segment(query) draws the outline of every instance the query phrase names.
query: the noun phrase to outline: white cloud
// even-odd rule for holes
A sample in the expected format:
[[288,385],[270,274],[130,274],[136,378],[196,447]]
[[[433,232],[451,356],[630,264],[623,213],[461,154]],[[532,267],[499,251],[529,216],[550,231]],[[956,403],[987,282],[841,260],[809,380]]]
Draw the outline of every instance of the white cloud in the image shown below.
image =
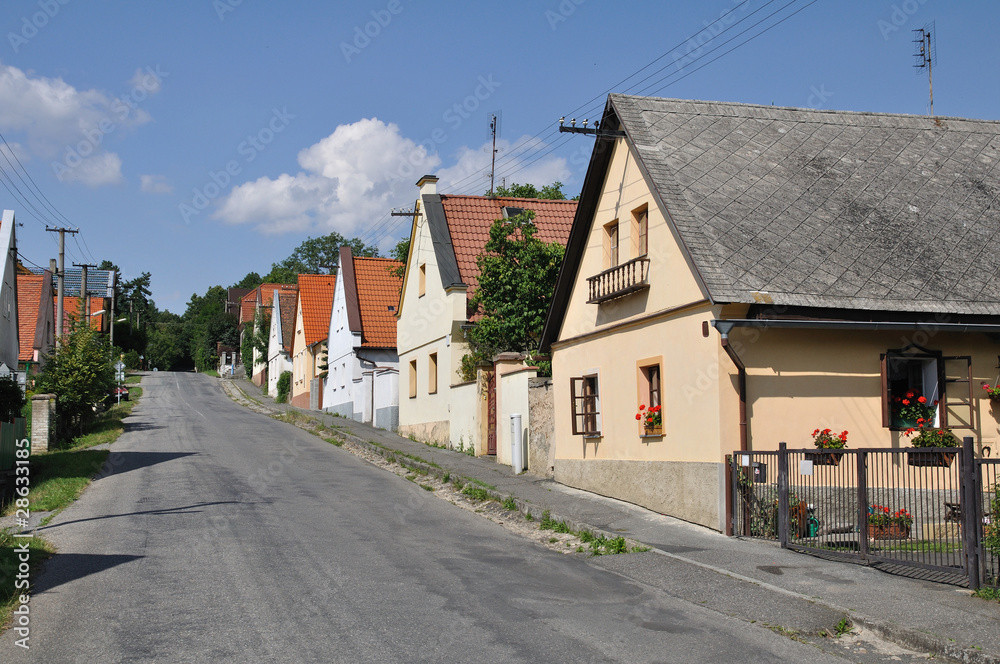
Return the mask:
[[[234,187],[213,217],[234,224],[255,224],[260,231],[270,233],[335,230],[348,237],[361,234],[393,208],[414,200],[418,193],[414,183],[422,174],[437,173],[441,179],[438,189],[443,193],[484,193],[490,185],[480,172],[489,166],[489,143],[482,149],[460,148],[454,165],[440,170],[441,158],[400,133],[398,126],[372,118],[337,127],[332,134],[298,153],[298,163],[303,170],[295,175],[283,174],[275,178],[266,177]],[[523,166],[508,180],[541,186],[569,178],[570,172],[564,158],[543,157],[532,163],[527,163],[547,146],[543,142],[525,137],[513,143],[519,148],[502,170],[508,172]],[[509,152],[512,143],[500,140],[498,146]]]
[[0,97],[4,102],[0,107],[0,130],[24,133],[30,152],[52,161],[52,169],[60,180],[80,182],[92,187],[121,182],[121,161],[117,154],[105,152],[107,140],[151,120],[150,115],[140,107],[146,96],[159,92],[163,79],[150,69],[138,70],[128,84],[130,88],[117,98],[96,89],[79,90],[59,78],[35,77],[16,67],[0,64]]
[[164,194],[168,194],[173,192],[173,187],[168,181],[166,177],[162,175],[140,175],[141,187],[141,191],[145,193]]
[[91,187],[118,184],[122,182],[121,159],[116,153],[103,152],[97,155],[73,163],[72,167],[56,169],[56,176],[61,181],[78,182]]
[[214,216],[229,223],[252,223],[265,232],[284,232],[317,229],[327,232],[335,230],[349,237],[359,234],[402,200],[415,199],[416,191],[413,184],[419,176],[436,168],[441,159],[401,134],[397,125],[371,118],[340,126],[329,136],[298,153],[298,163],[303,170],[295,175],[283,174],[274,179],[266,177],[234,187]]

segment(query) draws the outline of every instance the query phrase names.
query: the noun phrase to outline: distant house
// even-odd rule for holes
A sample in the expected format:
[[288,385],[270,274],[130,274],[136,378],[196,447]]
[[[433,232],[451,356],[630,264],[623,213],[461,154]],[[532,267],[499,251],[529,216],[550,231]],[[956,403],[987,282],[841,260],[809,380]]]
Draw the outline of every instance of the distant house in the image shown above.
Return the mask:
[[[253,334],[258,313],[270,311],[272,307],[273,293],[278,290],[295,293],[297,287],[293,284],[285,284],[267,283],[259,286],[243,296],[240,301],[238,326],[241,346],[246,334]],[[270,379],[268,372],[268,359],[255,349],[253,358],[241,358],[244,365],[247,377],[258,386],[262,386],[268,383]]]
[[[106,334],[110,331],[110,299],[91,295],[89,304],[90,318],[90,328]],[[68,335],[71,331],[74,322],[81,320],[86,315],[86,311],[81,308],[82,300],[77,296],[64,296],[63,309],[63,334]],[[58,310],[58,296],[53,296],[53,309]]]
[[296,319],[292,344],[293,377],[290,402],[298,407],[316,410],[322,409],[321,374],[325,372],[321,367],[326,361],[326,344],[335,286],[335,275],[300,274],[298,278],[298,297],[296,307]]
[[55,326],[51,279],[51,274],[47,270],[40,274],[17,274],[17,297],[19,332],[19,347],[18,370],[28,375],[38,372],[46,358],[53,350]]
[[338,269],[329,324],[327,350],[329,372],[323,386],[323,409],[386,429],[395,429],[398,424],[398,357],[396,349],[396,325],[395,312],[403,279],[389,271],[402,269],[402,263],[390,259],[354,257],[349,247],[342,247],[340,253]]
[[[719,530],[727,528],[725,455],[742,450],[774,450],[782,440],[793,448],[811,448],[815,428],[849,432],[849,447],[908,447],[909,441],[899,405],[909,392],[928,400],[931,424],[977,440],[977,449],[1000,444],[999,411],[983,398],[980,383],[996,384],[1000,321],[1000,123],[950,118],[825,111],[611,95],[607,101],[542,342],[552,350],[555,415],[555,479],[561,483],[625,500]],[[638,413],[659,405],[661,425],[647,428]]]
[[473,383],[462,383],[459,373],[461,360],[468,350],[464,330],[473,324],[469,302],[477,285],[478,269],[477,258],[484,250],[492,223],[530,209],[536,213],[537,238],[546,242],[566,243],[577,206],[576,201],[449,195],[438,194],[435,176],[425,176],[416,184],[420,187],[397,320],[397,341],[400,369],[399,432],[423,441],[474,450],[478,454],[497,454],[496,376],[490,371],[481,388]]
[[283,372],[293,372],[292,355],[292,343],[294,334],[296,307],[298,295],[296,287],[292,290],[282,289],[275,292],[272,302],[268,349],[266,364],[267,393],[272,397],[277,396],[277,382]]
[[4,210],[0,222],[0,246],[4,250],[0,262],[0,364],[4,365],[12,373],[17,370],[19,358],[19,336],[16,271],[17,261],[15,217],[13,210]]

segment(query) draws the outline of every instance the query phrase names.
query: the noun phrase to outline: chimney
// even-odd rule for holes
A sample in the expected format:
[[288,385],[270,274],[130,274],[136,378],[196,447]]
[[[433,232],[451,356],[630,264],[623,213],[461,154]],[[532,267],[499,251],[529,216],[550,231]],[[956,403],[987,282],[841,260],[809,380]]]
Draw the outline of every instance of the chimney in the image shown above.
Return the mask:
[[437,188],[436,184],[439,180],[439,178],[433,175],[424,175],[416,184],[420,189],[420,195],[433,195],[437,193]]

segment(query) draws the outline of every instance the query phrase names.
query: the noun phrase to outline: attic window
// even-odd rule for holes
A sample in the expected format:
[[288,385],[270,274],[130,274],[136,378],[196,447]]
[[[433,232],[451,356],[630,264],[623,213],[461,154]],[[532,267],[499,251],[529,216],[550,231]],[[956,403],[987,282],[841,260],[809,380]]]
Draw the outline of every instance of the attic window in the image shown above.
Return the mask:
[[393,305],[388,305],[387,308],[389,312],[394,312],[395,310],[395,306]]
[[516,216],[525,212],[524,208],[517,207],[513,207],[503,206],[502,211],[505,218],[510,218]]

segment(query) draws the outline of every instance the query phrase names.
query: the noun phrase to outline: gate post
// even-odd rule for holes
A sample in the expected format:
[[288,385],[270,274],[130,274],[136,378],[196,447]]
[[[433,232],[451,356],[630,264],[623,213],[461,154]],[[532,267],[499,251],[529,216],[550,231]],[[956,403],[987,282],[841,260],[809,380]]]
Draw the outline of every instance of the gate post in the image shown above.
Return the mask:
[[981,505],[981,495],[979,491],[976,473],[977,469],[975,458],[973,437],[967,435],[963,440],[960,469],[961,503],[963,542],[970,590],[976,590],[980,588],[979,532],[982,525],[982,520],[980,515]]
[[778,531],[780,546],[787,549],[789,530],[789,512],[788,489],[788,467],[787,444],[780,441],[778,453]]
[[725,488],[724,492],[725,498],[725,536],[733,537],[734,532],[734,490],[735,475],[734,471],[735,459],[735,455],[726,455],[725,460],[726,467],[725,478]]
[[857,523],[859,552],[863,559],[867,560],[869,552],[868,529],[868,508],[867,485],[867,451],[859,450],[857,454],[857,492],[858,506]]

